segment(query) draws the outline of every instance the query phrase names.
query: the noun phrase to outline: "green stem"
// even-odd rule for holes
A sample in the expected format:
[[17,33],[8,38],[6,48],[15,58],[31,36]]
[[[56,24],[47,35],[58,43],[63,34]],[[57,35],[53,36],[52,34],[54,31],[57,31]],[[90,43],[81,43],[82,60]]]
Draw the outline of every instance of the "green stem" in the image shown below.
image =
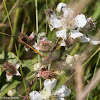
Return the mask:
[[8,12],[6,5],[6,4],[5,0],[3,0],[4,5],[7,15],[8,20],[10,25],[11,33],[13,32],[10,20]]
[[[46,22],[46,35],[47,33],[48,24],[46,20]],[[46,10],[48,8],[47,1],[47,0],[46,1]]]
[[[99,53],[96,65],[94,71],[92,79],[92,82],[96,73],[97,67],[99,65],[100,57],[100,51]],[[89,96],[89,92],[88,95],[88,96],[86,100],[88,100]]]
[[[18,22],[18,18],[20,9],[18,8],[17,7],[16,12],[14,22],[12,33],[12,36],[15,36],[17,23]],[[11,37],[8,49],[9,52],[11,50],[14,42],[14,38],[12,37]]]
[[19,0],[17,0],[11,9],[8,14],[8,16],[6,16],[3,21],[2,23],[4,24],[7,19],[7,17],[10,16],[10,15],[14,9],[18,4]]
[[35,0],[35,4],[36,12],[36,32],[38,35],[38,13],[37,4],[37,0]]
[[[96,53],[100,51],[100,46],[93,54],[82,66],[83,67],[91,60],[93,56],[95,56]],[[75,71],[71,76],[67,78],[66,82],[70,79],[75,75],[77,71]]]
[[29,100],[29,96],[27,90],[26,84],[24,78],[22,68],[20,61],[18,52],[16,44],[15,46],[17,55],[20,66],[20,70],[23,81],[26,93],[26,94],[28,98],[28,100]]
[[93,52],[93,55],[81,66],[84,66],[92,59],[95,54],[100,51],[100,46],[95,52],[94,54]]
[[[36,32],[38,35],[38,13],[37,4],[37,0],[35,0],[35,4],[36,12]],[[38,62],[40,63],[41,62],[40,55],[38,55]],[[42,87],[41,84],[41,78],[40,80],[40,91]],[[39,36],[37,39],[37,43],[39,44]]]
[[40,90],[42,90],[42,83],[40,78]]

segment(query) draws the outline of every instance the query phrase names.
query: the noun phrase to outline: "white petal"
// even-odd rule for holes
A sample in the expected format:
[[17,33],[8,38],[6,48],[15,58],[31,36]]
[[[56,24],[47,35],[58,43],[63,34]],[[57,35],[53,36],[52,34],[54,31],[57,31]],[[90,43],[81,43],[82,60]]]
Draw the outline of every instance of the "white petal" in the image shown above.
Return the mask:
[[32,32],[29,37],[31,40],[35,37],[34,32]]
[[30,48],[24,47],[27,52],[29,52]]
[[67,18],[71,19],[73,16],[73,11],[69,8],[62,8],[63,14],[64,17]]
[[60,44],[60,46],[66,46],[66,44],[64,40],[62,40]]
[[96,45],[100,44],[100,41],[98,37],[94,36],[92,36],[88,34],[89,39],[90,37],[90,42],[91,44]]
[[60,3],[57,5],[57,9],[56,7],[57,12],[61,12],[61,8],[66,8],[68,6],[64,3]]
[[14,76],[10,75],[7,75],[6,73],[6,75],[8,81]]
[[81,14],[79,16],[78,14],[75,18],[75,23],[76,27],[78,27],[82,28],[86,25],[87,21],[85,17],[85,15]]
[[70,32],[70,37],[74,39],[79,38],[83,36],[83,34],[76,30],[74,30]]
[[66,87],[68,86],[64,86],[64,85],[58,89],[55,93],[55,95],[59,96],[57,97],[63,97],[61,98],[68,96],[69,96],[69,95],[71,92],[71,90]]
[[84,42],[89,42],[90,41],[90,37],[89,39],[85,34],[83,36],[79,38],[81,42],[86,43]]
[[51,95],[51,91],[48,91],[46,88],[42,88],[44,89],[40,92],[41,94],[45,100],[49,100],[49,99]]
[[20,64],[16,64],[15,68],[16,67],[17,70],[20,66]]
[[66,29],[62,29],[64,30],[57,31],[56,34],[57,37],[60,37],[66,40],[67,38]]
[[49,80],[51,79],[46,79],[44,82],[44,89],[45,87],[48,91],[52,91],[55,86],[56,86],[57,80],[58,79],[53,78],[55,79]]
[[51,24],[53,28],[58,28],[62,26],[61,20],[56,18],[54,15],[51,15],[50,21],[50,25]]
[[20,71],[16,71],[16,75],[15,73],[16,76],[20,76],[22,75],[18,72]]
[[29,94],[31,98],[31,100],[43,100],[43,96],[37,91],[33,91],[29,93]]
[[65,98],[59,98],[59,100],[65,100]]
[[39,47],[37,43],[35,41],[35,44],[31,47],[33,47],[37,50],[39,50]]

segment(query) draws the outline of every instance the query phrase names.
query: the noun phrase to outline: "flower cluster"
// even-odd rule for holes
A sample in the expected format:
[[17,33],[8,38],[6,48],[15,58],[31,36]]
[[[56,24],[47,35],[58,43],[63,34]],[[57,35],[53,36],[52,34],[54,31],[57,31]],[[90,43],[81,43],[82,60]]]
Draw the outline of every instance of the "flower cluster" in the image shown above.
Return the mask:
[[64,97],[68,96],[71,92],[71,90],[66,87],[68,86],[63,85],[59,88],[58,88],[55,93],[53,90],[57,83],[57,79],[53,78],[54,79],[49,80],[51,79],[46,79],[44,82],[44,87],[40,92],[36,91],[29,92],[31,93],[29,94],[31,98],[31,100],[50,100],[50,98],[55,98],[57,100],[64,100]]
[[47,17],[47,20],[49,24],[49,26],[52,32],[53,29],[57,29],[56,34],[57,37],[62,39],[61,44],[60,42],[60,46],[67,46],[67,47],[72,45],[73,43],[74,45],[75,40],[78,40],[82,42],[83,43],[89,42],[94,45],[100,44],[100,41],[98,37],[92,36],[89,34],[87,34],[95,28],[95,24],[91,17],[87,18],[86,18],[84,14],[79,14],[75,16],[74,15],[73,9],[72,11],[69,7],[68,9],[67,6],[65,3],[59,3],[56,9],[57,13],[57,14],[51,9],[49,9],[45,12]]

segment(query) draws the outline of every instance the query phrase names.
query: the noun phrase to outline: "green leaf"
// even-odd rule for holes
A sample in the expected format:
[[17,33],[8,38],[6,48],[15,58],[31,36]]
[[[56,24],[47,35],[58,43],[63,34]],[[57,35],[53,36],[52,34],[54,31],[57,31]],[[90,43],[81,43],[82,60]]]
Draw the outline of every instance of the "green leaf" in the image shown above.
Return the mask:
[[54,87],[54,91],[55,91],[60,87],[66,82],[66,78],[67,78],[65,74],[62,74],[62,75],[58,77],[58,82],[55,88]]
[[30,71],[33,71],[33,66],[36,62],[37,64],[38,58],[38,56],[37,56],[32,59],[28,60],[24,60],[22,66],[22,67],[26,67],[30,69]]
[[8,54],[8,60],[7,60],[9,63],[16,64],[17,60],[18,62],[18,57],[12,52],[8,52],[7,56]]
[[0,92],[0,97],[2,97],[12,88],[14,88],[19,84],[21,83],[18,81],[14,81],[14,82],[10,84],[5,86],[5,88],[1,91]]

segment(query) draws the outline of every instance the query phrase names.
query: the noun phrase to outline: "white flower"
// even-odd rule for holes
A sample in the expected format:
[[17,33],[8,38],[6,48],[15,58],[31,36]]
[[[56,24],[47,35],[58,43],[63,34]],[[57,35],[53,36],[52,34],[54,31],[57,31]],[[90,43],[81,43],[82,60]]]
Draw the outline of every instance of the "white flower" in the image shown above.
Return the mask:
[[62,26],[61,20],[60,19],[56,19],[58,18],[53,15],[51,15],[50,22],[50,23],[52,27],[52,28],[50,27],[51,30],[55,29],[54,28],[58,28]]
[[29,94],[31,98],[31,100],[43,100],[43,96],[37,91],[33,91],[29,93]]
[[75,23],[76,27],[82,28],[86,25],[87,21],[85,17],[85,15],[81,14],[80,15],[78,14],[75,18]]
[[44,99],[47,100],[49,99],[51,95],[51,91],[48,91],[46,88],[42,88],[44,89],[40,92]]
[[9,65],[9,69],[6,70],[5,68],[6,72],[6,76],[8,81],[15,75],[17,76],[21,76],[21,75],[18,70],[18,68],[21,66],[18,64],[14,65]]
[[84,35],[82,33],[76,30],[72,30],[70,33],[70,37],[74,39],[82,37]]
[[71,92],[71,90],[67,88],[67,86],[62,85],[55,93],[54,95],[56,95],[60,98],[65,98],[63,97],[69,96],[69,95]]
[[62,29],[64,30],[57,31],[56,34],[57,37],[60,37],[66,40],[67,38],[67,36],[66,29]]
[[73,16],[73,11],[69,8],[62,8],[63,14],[64,17],[67,18],[71,19]]
[[49,80],[51,79],[46,79],[44,82],[44,89],[45,87],[48,91],[52,91],[55,86],[56,86],[57,80],[58,79],[52,78],[54,79]]
[[63,8],[66,8],[68,6],[64,3],[59,3],[57,6],[56,10],[58,11],[56,12],[61,12],[62,7]]

